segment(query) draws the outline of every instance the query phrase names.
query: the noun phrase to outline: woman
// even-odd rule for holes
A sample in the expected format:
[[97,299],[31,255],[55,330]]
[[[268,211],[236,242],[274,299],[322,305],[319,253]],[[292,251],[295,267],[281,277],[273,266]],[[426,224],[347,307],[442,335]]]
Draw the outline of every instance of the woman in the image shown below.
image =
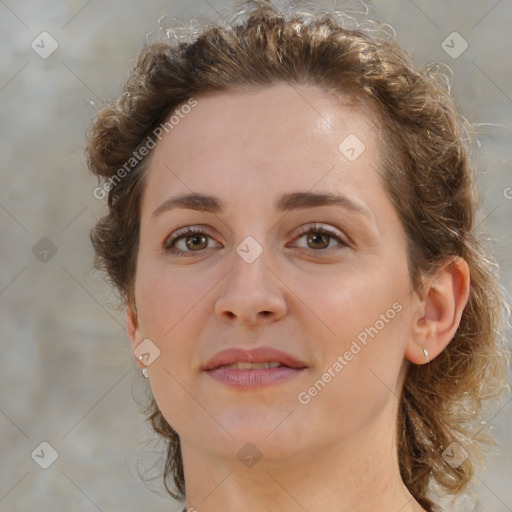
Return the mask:
[[336,11],[322,15],[290,8],[285,15],[267,2],[250,2],[233,16],[231,25],[211,25],[188,40],[155,42],[142,51],[119,99],[100,111],[86,143],[90,170],[104,181],[95,191],[96,197],[108,196],[109,210],[91,232],[98,267],[104,268],[126,304],[126,325],[135,360],[149,379],[153,398],[147,409],[152,426],[169,443],[163,479],[171,496],[186,499],[186,509],[205,512],[225,510],[438,511],[433,487],[458,496],[470,482],[478,456],[480,401],[500,393],[506,364],[501,334],[504,302],[491,260],[474,228],[478,199],[466,141],[467,134],[450,97],[431,70],[416,71],[402,49],[374,23],[357,24],[354,18]]

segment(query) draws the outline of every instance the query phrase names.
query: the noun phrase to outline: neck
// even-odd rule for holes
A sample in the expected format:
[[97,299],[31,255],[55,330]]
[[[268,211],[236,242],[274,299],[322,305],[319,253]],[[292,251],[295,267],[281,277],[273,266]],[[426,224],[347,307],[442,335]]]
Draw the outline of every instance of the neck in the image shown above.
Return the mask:
[[289,512],[354,512],[372,510],[383,512],[420,512],[424,510],[413,498],[401,480],[394,434],[377,423],[358,432],[334,446],[316,446],[308,452],[293,453],[286,458],[273,459],[266,454],[251,468],[246,467],[235,457],[227,458],[198,449],[197,445],[182,439],[182,451],[184,463],[187,498],[187,509],[203,512],[221,512],[229,511],[259,512],[281,510]]

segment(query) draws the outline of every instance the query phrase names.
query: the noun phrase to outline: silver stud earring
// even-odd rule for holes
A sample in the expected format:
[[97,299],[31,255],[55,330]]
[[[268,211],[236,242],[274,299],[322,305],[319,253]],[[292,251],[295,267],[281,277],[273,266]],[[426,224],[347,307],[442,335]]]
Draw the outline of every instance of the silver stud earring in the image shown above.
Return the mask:
[[[147,379],[149,378],[149,376],[147,368],[142,368],[142,373],[144,378]],[[140,362],[141,360],[142,362],[143,357],[141,354],[139,357]]]
[[430,361],[428,351],[426,348],[423,348],[423,350],[425,357],[427,361],[428,364]]

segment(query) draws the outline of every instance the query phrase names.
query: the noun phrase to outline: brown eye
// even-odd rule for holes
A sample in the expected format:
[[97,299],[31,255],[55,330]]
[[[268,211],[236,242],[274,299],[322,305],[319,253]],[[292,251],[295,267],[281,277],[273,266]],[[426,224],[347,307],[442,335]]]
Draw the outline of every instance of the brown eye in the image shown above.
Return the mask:
[[184,237],[186,246],[190,249],[193,250],[198,249],[202,249],[206,248],[208,244],[207,239],[208,237],[204,235],[191,235],[193,236],[188,236]]
[[[348,247],[348,244],[340,237],[338,233],[321,226],[315,225],[313,226],[309,226],[304,229],[302,234],[299,235],[296,240],[298,240],[305,237],[307,247],[299,247],[316,252],[325,251],[332,249],[337,250]],[[338,243],[331,244],[333,241]]]
[[201,252],[208,248],[210,240],[213,240],[209,234],[205,232],[204,228],[194,227],[187,227],[179,230],[166,240],[164,244],[164,251],[179,255],[189,255]]
[[311,247],[314,249],[324,249],[328,247],[331,236],[324,233],[317,232],[313,233],[308,233],[306,239],[309,244],[313,244],[313,246],[318,245],[315,247]]

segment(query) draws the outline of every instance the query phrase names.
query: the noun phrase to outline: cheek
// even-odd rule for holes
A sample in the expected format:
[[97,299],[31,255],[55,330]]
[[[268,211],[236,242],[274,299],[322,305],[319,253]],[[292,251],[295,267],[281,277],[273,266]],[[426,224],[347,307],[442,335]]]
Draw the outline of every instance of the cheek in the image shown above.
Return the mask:
[[361,286],[355,294],[343,298],[343,307],[337,316],[332,316],[331,324],[336,332],[336,336],[331,335],[319,340],[320,363],[306,385],[301,390],[301,405],[310,399],[310,404],[299,406],[306,416],[319,418],[319,423],[325,436],[349,435],[352,431],[357,430],[370,423],[386,409],[393,406],[396,397],[400,396],[399,381],[400,370],[402,366],[408,319],[405,305],[391,293],[384,297],[380,294],[368,295],[365,287]]
[[138,272],[136,284],[136,298],[140,319],[140,323],[145,335],[159,340],[172,339],[174,331],[184,329],[183,325],[188,324],[191,316],[196,316],[201,307],[201,303],[205,303],[211,299],[207,292],[215,285],[215,280],[210,273],[192,269],[192,267],[172,269],[163,265],[146,264],[142,261]]
[[357,335],[376,323],[379,331],[389,330],[389,326],[394,323],[395,318],[408,291],[407,276],[403,270],[394,270],[374,260],[371,264],[359,267],[355,265],[343,267],[327,276],[308,278],[297,276],[294,282],[294,291],[308,309],[322,326],[325,336],[330,333],[333,343],[337,343],[341,350],[345,341],[358,337]]
[[[361,404],[379,404],[390,391],[396,389],[397,378],[404,358],[404,352],[407,341],[409,319],[407,315],[409,284],[407,269],[397,263],[396,267],[376,264],[363,270],[351,269],[330,280],[327,291],[318,286],[309,288],[309,302],[322,321],[322,327],[316,350],[319,357],[317,376],[330,378],[324,373],[330,371],[340,377],[335,379],[336,383],[331,387],[332,399],[352,404],[356,408]],[[329,393],[323,398],[328,399]]]
[[192,370],[191,362],[194,356],[195,342],[200,336],[207,315],[212,306],[211,297],[208,292],[216,282],[206,273],[194,271],[190,268],[176,270],[142,263],[139,267],[140,271],[137,277],[136,292],[137,307],[142,336],[151,339],[160,350],[160,355],[152,364],[150,370],[150,383],[153,395],[165,419],[172,425],[188,424],[190,418],[202,417],[204,411],[194,397],[194,391],[189,382]]

